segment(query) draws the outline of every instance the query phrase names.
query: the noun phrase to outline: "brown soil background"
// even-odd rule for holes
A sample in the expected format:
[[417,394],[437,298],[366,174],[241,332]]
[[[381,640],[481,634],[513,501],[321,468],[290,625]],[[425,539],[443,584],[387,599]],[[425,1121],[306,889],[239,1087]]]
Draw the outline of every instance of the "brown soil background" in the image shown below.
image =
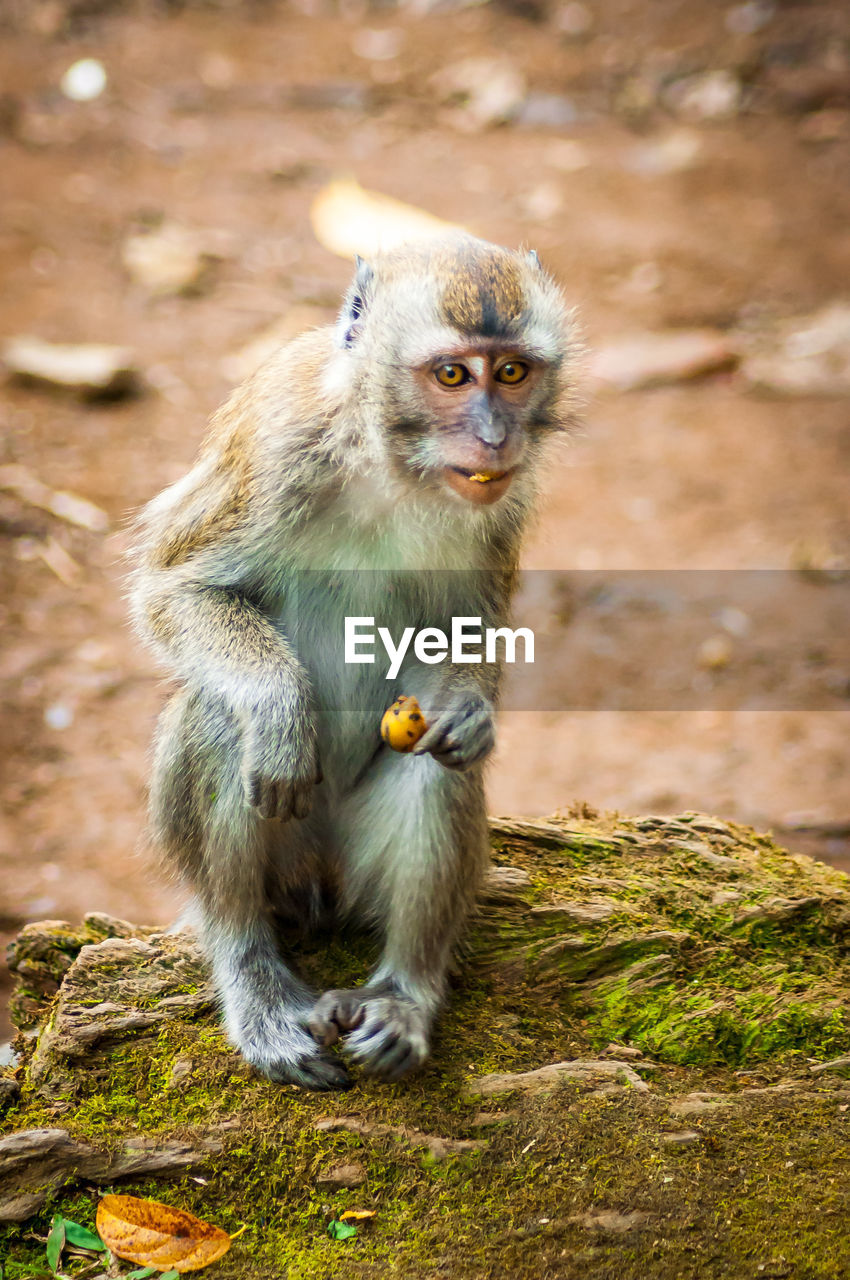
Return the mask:
[[[173,916],[178,896],[149,865],[141,840],[147,746],[162,693],[161,679],[128,630],[122,588],[125,516],[188,468],[209,415],[230,388],[225,358],[287,312],[314,324],[332,316],[351,269],[321,247],[310,230],[309,206],[322,185],[340,173],[507,244],[532,243],[579,308],[590,348],[624,332],[672,327],[755,325],[809,311],[847,292],[850,278],[850,22],[840,3],[781,4],[752,35],[730,32],[726,6],[670,0],[596,0],[581,39],[562,34],[564,5],[400,11],[305,4],[160,7],[45,3],[0,7],[0,338],[27,331],[55,341],[121,342],[133,348],[152,388],[139,399],[98,406],[10,384],[1,387],[2,463],[22,463],[50,486],[82,494],[108,511],[113,532],[96,537],[1,494],[4,737],[0,847],[0,931],[8,937],[25,920],[102,909],[146,923]],[[760,399],[729,373],[691,384],[590,400],[584,432],[558,453],[548,474],[545,510],[525,557],[529,566],[587,570],[788,568],[801,558],[828,563],[849,552],[847,399]],[[507,712],[490,778],[493,811],[536,815],[577,800],[623,811],[703,809],[777,829],[805,822],[816,829],[790,842],[848,866],[848,701],[839,677],[826,709],[812,711],[792,679],[785,711]],[[437,100],[430,77],[465,56],[509,57],[537,94],[565,95],[576,109],[576,123],[555,128],[519,122],[468,133]],[[201,296],[151,300],[120,266],[122,237],[161,216],[211,234],[223,257]],[[730,121],[689,124],[701,143],[696,163],[680,173],[641,173],[640,152],[680,126],[655,91],[666,79],[726,67],[744,84],[743,109]],[[56,86],[73,60],[97,56],[110,77],[106,93],[91,104],[69,103]],[[78,582],[65,586],[30,550],[51,534],[82,567]],[[382,60],[361,56],[364,30],[398,32],[398,55]],[[587,165],[564,169],[564,140],[580,142]],[[645,660],[679,662],[658,636]],[[776,602],[777,632],[797,604]],[[603,690],[589,690],[584,706],[607,706]],[[57,705],[71,724],[50,728]]]

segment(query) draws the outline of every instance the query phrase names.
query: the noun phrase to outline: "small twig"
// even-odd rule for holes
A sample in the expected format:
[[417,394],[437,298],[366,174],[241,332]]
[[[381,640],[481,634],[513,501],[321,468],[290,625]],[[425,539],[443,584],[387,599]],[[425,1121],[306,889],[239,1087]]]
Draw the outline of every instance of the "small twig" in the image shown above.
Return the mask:
[[41,481],[26,467],[15,463],[0,467],[0,488],[13,493],[23,501],[40,508],[67,522],[94,532],[104,532],[108,529],[109,521],[107,514],[100,508],[86,499],[70,492],[52,489]]
[[80,565],[51,535],[46,540],[37,545],[37,553],[51,571],[67,586],[74,586],[79,580],[82,571]]

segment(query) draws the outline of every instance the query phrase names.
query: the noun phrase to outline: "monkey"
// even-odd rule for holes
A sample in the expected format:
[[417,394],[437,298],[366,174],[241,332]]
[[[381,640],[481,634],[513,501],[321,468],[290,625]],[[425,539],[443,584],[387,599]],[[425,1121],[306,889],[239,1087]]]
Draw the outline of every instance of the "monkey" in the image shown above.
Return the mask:
[[[316,1090],[347,1089],[353,1080],[335,1045],[366,1074],[395,1081],[425,1062],[452,957],[490,856],[482,772],[493,749],[499,664],[406,662],[392,683],[378,665],[344,666],[336,642],[347,615],[383,613],[397,627],[450,626],[453,616],[479,616],[486,627],[506,624],[523,534],[536,507],[540,467],[548,442],[574,424],[577,339],[573,311],[534,253],[509,250],[461,233],[393,249],[358,263],[336,323],[307,332],[281,348],[218,409],[193,469],[144,507],[136,522],[130,601],[136,628],[176,681],[155,733],[150,795],[151,835],[188,889],[230,1038],[247,1062],[270,1079]],[[382,949],[375,969],[360,987],[316,993],[300,974],[280,922],[317,926],[331,901],[335,916],[375,930]],[[412,753],[399,755],[380,742],[380,716],[400,693],[417,695],[428,727]]]

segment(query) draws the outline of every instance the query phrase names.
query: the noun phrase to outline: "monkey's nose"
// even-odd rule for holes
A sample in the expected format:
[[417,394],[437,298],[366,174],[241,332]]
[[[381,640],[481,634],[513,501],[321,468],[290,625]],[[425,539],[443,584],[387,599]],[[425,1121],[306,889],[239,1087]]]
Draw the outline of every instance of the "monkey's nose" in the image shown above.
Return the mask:
[[500,448],[506,440],[507,432],[506,426],[489,413],[486,415],[476,416],[473,427],[474,434],[481,443],[493,448]]

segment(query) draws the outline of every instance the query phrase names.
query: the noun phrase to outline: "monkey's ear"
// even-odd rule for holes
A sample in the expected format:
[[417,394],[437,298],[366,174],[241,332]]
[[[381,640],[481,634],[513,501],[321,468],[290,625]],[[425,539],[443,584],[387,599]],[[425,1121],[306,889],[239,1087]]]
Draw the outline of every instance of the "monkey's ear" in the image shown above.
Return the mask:
[[536,250],[529,250],[527,253],[527,259],[530,265],[536,268],[540,269],[540,261]]
[[338,335],[341,347],[350,347],[354,344],[363,316],[369,305],[374,277],[373,269],[358,254],[355,258],[356,268],[354,279],[345,297],[338,321]]

